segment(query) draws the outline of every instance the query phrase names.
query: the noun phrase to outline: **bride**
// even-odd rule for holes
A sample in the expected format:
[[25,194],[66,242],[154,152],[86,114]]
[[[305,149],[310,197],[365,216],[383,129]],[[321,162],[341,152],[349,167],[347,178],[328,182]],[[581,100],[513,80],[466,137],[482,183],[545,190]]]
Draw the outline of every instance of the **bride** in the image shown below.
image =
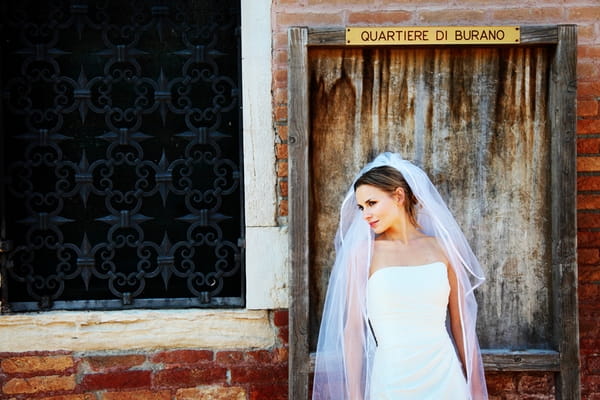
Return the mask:
[[336,241],[336,261],[330,278],[319,336],[313,390],[313,400],[486,400],[487,393],[475,326],[477,307],[472,291],[484,281],[482,270],[451,213],[425,173],[411,163],[392,153],[383,153],[361,171],[343,201]]

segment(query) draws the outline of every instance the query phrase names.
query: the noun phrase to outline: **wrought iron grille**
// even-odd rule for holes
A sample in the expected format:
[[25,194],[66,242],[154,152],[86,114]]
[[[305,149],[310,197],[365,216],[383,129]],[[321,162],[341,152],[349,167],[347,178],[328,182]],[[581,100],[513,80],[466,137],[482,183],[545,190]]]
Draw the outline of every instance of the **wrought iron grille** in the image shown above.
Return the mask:
[[239,0],[137,1],[108,0],[2,1],[1,139],[2,143],[1,228],[2,304],[5,311],[64,309],[116,309],[123,308],[243,306],[243,205],[241,159]]

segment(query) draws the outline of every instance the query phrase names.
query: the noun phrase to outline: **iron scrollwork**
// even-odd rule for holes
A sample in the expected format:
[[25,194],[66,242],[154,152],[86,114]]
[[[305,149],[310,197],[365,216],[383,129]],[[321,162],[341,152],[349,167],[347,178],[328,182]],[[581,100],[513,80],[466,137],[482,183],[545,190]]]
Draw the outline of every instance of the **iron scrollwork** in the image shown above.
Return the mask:
[[4,6],[2,58],[6,60],[2,75],[4,163],[6,178],[4,206],[7,234],[14,243],[12,250],[2,255],[8,288],[8,302],[14,310],[65,308],[104,308],[243,305],[242,249],[241,138],[239,74],[239,1],[65,1],[18,3]]

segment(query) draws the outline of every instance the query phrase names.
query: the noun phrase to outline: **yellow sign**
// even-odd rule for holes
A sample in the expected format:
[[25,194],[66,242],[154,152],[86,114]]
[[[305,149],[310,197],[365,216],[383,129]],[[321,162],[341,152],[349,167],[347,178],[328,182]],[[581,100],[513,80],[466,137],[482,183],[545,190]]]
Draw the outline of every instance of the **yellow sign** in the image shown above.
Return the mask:
[[428,27],[405,27],[346,27],[346,44],[351,45],[440,45],[444,44],[457,45],[479,45],[502,44],[513,44],[520,43],[520,28],[516,26],[436,26]]

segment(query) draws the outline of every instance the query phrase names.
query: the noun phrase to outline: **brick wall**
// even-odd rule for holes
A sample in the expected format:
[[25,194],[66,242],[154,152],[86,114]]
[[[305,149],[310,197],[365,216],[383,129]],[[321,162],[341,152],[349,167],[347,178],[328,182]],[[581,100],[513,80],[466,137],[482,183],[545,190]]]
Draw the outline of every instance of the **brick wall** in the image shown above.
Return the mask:
[[[422,0],[417,2],[405,0],[274,0],[273,11],[273,88],[274,120],[278,135],[278,162],[281,216],[287,215],[287,154],[285,146],[287,139],[287,28],[293,25],[310,27],[361,25],[447,25],[574,24],[578,24],[578,160],[578,238],[579,286],[582,392],[584,400],[600,400],[600,105],[600,1],[592,0]],[[554,379],[553,374],[535,373],[488,373],[488,382],[491,398],[495,400],[532,399],[553,399]]]
[[288,313],[284,310],[273,312],[272,322],[279,330],[279,344],[273,348],[240,350],[181,349],[148,351],[97,353],[50,352],[42,353],[0,353],[0,398],[14,400],[36,399],[45,400],[280,400],[287,399],[287,380],[288,360],[287,341],[288,331],[287,327]]
[[[279,214],[285,222],[287,208],[287,27],[295,25],[320,26],[337,26],[371,24],[425,25],[430,24],[545,24],[574,23],[579,25],[578,71],[578,225],[579,289],[582,389],[584,400],[600,400],[600,93],[600,3],[596,0],[434,0],[414,2],[404,0],[273,0],[273,119],[276,138],[274,149],[277,159]],[[287,398],[287,311],[274,311],[273,322],[279,329],[280,344],[270,349],[215,351],[204,349],[151,350],[122,353],[103,353],[85,354],[68,352],[11,354],[0,354],[0,399],[88,400],[219,399],[274,400]],[[488,373],[488,383],[492,400],[533,399],[537,400],[552,399],[555,382],[552,374],[538,373]]]
[[582,380],[582,388],[585,398],[591,400],[600,400],[600,62],[600,46],[597,39],[596,45],[580,46],[579,53],[578,112],[577,140],[578,164],[578,222],[579,306],[579,316]]

